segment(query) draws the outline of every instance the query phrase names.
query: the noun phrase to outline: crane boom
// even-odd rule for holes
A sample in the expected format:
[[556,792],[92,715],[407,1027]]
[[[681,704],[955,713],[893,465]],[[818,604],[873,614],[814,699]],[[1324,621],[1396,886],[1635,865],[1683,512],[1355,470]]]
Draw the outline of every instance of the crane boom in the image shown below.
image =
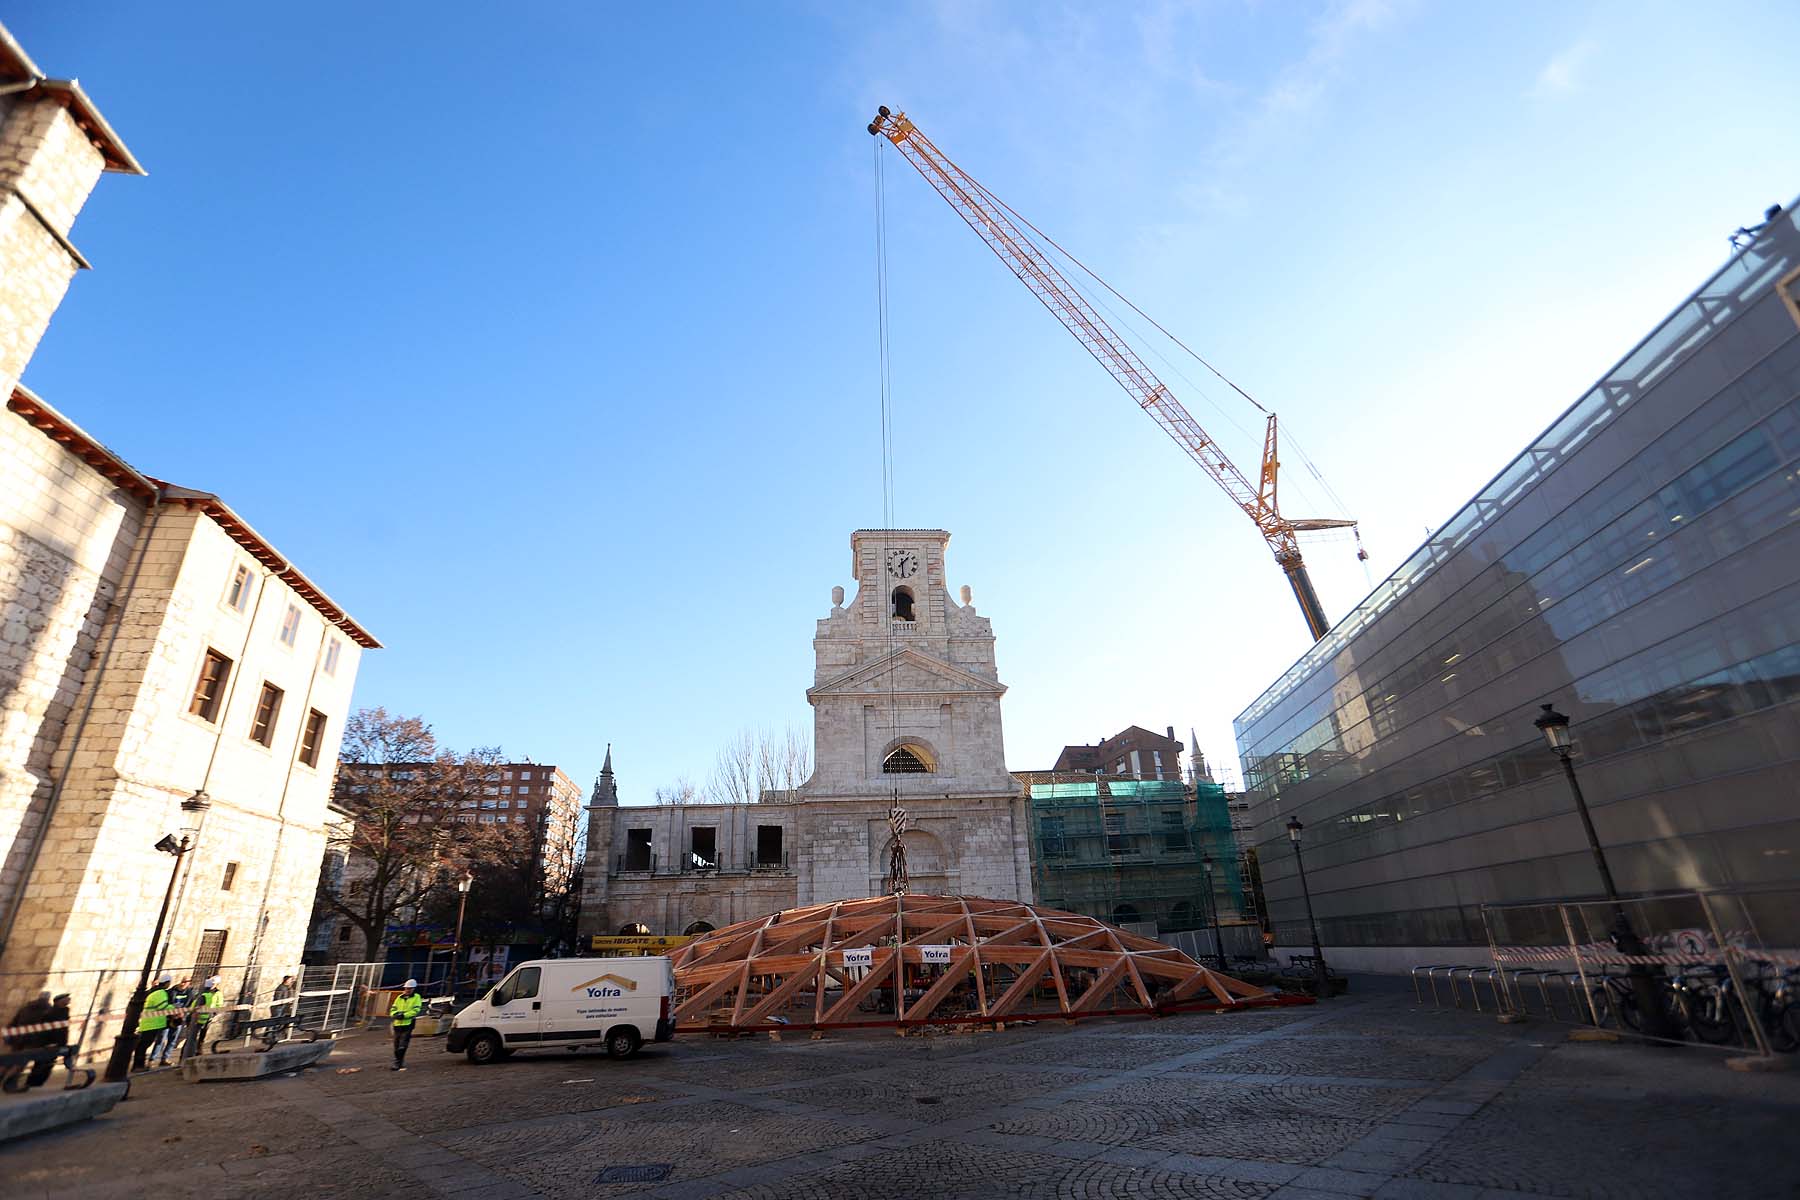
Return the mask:
[[1260,476],[1255,487],[1134,351],[1079,293],[1031,237],[1018,227],[1005,206],[931,142],[906,115],[883,106],[868,127],[869,134],[886,137],[1020,280],[1116,380],[1134,400],[1205,471],[1258,528],[1290,582],[1313,638],[1321,639],[1330,627],[1305,570],[1295,531],[1355,526],[1355,521],[1328,519],[1289,521],[1281,515],[1277,502],[1278,457],[1275,414],[1268,417]]

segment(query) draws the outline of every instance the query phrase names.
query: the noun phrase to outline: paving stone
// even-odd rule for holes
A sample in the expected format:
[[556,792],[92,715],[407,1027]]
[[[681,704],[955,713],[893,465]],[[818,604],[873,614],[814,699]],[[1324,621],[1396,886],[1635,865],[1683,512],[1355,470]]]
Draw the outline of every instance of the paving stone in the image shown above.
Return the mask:
[[[1646,1200],[1780,1196],[1790,1177],[1790,1132],[1800,1115],[1800,1079],[1723,1072],[1715,1059],[1622,1046],[1530,1045],[1530,1034],[1465,1015],[1423,1013],[1376,996],[1256,1016],[1030,1027],[977,1038],[899,1039],[848,1035],[819,1042],[685,1041],[621,1065],[590,1056],[522,1056],[480,1071],[452,1056],[424,1057],[405,1076],[374,1070],[198,1088],[154,1077],[134,1082],[132,1101],[91,1122],[14,1143],[6,1152],[6,1196],[78,1200],[289,1195],[338,1200],[394,1195],[472,1200],[584,1200],[628,1195],[670,1200],[1031,1198],[1192,1197],[1412,1200]],[[598,1185],[605,1167],[673,1163],[665,1182]],[[346,1039],[336,1055],[347,1065],[380,1066],[384,1044]]]

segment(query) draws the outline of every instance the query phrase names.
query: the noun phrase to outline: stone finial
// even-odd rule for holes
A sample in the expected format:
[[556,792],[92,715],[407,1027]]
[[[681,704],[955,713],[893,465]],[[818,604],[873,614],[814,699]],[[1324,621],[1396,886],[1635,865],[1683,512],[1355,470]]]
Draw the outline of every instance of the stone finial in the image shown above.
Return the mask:
[[960,598],[963,606],[969,606],[972,602],[972,590],[969,585],[965,584],[960,587]]
[[842,607],[845,596],[845,589],[841,585],[833,587],[831,595],[834,607]]

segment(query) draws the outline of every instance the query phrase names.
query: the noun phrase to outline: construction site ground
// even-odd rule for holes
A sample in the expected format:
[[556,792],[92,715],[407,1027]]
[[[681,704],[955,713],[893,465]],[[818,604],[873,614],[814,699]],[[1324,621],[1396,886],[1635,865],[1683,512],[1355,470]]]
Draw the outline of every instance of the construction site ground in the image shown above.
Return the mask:
[[1563,1025],[1498,1025],[1490,1015],[1416,1008],[1410,991],[1357,981],[1348,997],[1314,1007],[1011,1027],[1004,1031],[899,1038],[893,1032],[679,1039],[621,1064],[594,1052],[524,1055],[484,1068],[444,1052],[442,1038],[415,1041],[404,1073],[393,1073],[381,1031],[349,1035],[323,1067],[258,1082],[189,1085],[170,1072],[138,1079],[130,1100],[99,1120],[0,1148],[8,1197],[463,1196],[485,1200],[531,1197],[1047,1197],[1461,1197],[1763,1197],[1794,1194],[1792,1132],[1800,1118],[1800,1073],[1746,1074],[1727,1070],[1716,1052],[1568,1042]]

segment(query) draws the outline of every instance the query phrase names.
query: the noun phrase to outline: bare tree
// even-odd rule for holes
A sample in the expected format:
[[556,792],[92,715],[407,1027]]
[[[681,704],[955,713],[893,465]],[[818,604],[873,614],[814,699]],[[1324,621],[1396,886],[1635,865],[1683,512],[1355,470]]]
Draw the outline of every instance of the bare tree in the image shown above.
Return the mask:
[[669,805],[694,803],[698,801],[698,790],[690,778],[684,776],[679,778],[671,785],[656,788],[654,794],[656,803]]
[[317,890],[317,909],[348,919],[362,933],[368,961],[379,957],[384,935],[397,916],[417,909],[434,887],[479,865],[512,857],[512,839],[502,827],[479,824],[463,805],[477,801],[491,777],[497,779],[498,748],[487,748],[460,755],[439,748],[430,727],[419,717],[396,716],[379,707],[356,711],[346,723],[334,804],[348,815],[328,836],[333,858],[342,859],[342,870],[322,873]]
[[704,789],[704,800],[713,803],[755,803],[768,791],[791,790],[804,782],[811,772],[811,744],[808,734],[797,726],[778,733],[768,730],[745,730],[721,747],[716,758],[714,774]]

